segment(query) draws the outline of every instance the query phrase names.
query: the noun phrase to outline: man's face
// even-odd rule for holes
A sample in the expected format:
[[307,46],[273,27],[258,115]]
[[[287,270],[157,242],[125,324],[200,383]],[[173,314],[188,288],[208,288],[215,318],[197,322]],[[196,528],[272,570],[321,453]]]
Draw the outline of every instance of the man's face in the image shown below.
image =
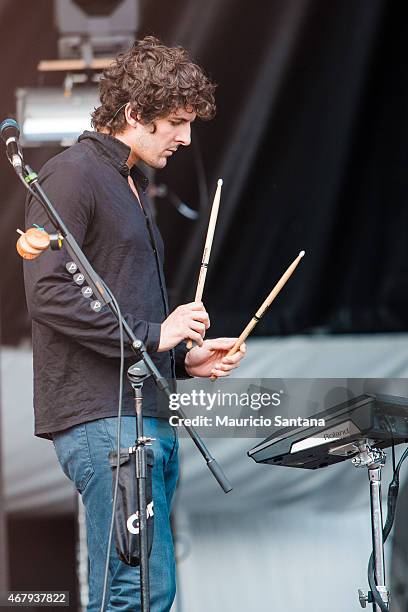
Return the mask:
[[131,148],[136,161],[141,160],[151,167],[159,169],[165,167],[167,163],[167,159],[177,150],[180,145],[187,146],[191,143],[191,123],[196,119],[196,113],[187,111],[183,108],[179,108],[163,118],[156,119],[154,122],[156,128],[153,133],[153,124],[145,125],[138,121],[134,127],[128,128],[127,141]]

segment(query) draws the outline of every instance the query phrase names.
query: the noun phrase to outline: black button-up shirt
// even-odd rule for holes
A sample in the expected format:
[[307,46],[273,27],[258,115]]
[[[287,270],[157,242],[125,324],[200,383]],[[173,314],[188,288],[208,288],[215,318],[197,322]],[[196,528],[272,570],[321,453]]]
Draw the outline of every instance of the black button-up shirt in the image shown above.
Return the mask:
[[[48,161],[40,171],[40,182],[51,201],[98,274],[102,277],[117,299],[123,315],[137,337],[143,341],[162,374],[168,378],[184,375],[185,344],[178,345],[175,351],[157,353],[161,324],[168,314],[167,296],[163,271],[163,243],[145,195],[148,180],[138,168],[129,169],[126,163],[131,149],[120,141],[108,135],[95,132],[84,132],[76,144]],[[118,402],[120,353],[119,329],[115,318],[107,306],[95,313],[65,266],[70,258],[64,247],[58,252],[49,250],[36,259],[24,261],[24,275],[28,307],[33,321],[35,435],[49,437],[53,433],[83,422],[116,415]],[[52,233],[54,229],[40,204],[30,196],[27,201],[26,229],[36,224]],[[125,336],[125,369],[123,415],[134,415],[133,391],[126,379],[126,369],[137,360]],[[158,411],[156,390],[152,378],[143,383],[143,411],[146,416],[166,416],[165,412]],[[128,183],[130,173],[141,199],[141,206]]]

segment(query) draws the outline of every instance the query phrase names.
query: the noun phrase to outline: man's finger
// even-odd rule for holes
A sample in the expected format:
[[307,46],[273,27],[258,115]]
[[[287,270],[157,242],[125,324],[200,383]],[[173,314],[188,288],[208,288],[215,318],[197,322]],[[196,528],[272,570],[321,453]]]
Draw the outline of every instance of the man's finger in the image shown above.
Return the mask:
[[231,356],[226,356],[222,358],[222,363],[227,364],[236,364],[243,358],[243,354],[239,351],[238,351]]
[[194,320],[190,322],[190,329],[191,329],[199,333],[203,338],[207,329],[205,324],[199,321]]
[[228,350],[232,348],[237,340],[237,338],[216,338],[218,339],[213,339],[208,341],[208,348],[212,350]]
[[201,347],[203,345],[203,341],[204,342],[202,337],[201,334],[191,329],[190,329],[188,333],[188,334],[187,338],[191,339],[194,342],[199,346]]
[[185,306],[189,307],[192,310],[205,310],[204,306],[202,302],[192,302],[185,305]]
[[207,312],[203,311],[193,311],[192,309],[191,313],[191,317],[195,320],[203,322],[206,326],[207,330],[210,326],[210,320]]
[[216,366],[215,367],[224,371],[231,371],[239,366],[235,363],[231,364],[224,363],[222,360],[220,363],[216,364]]
[[211,373],[211,376],[216,378],[225,377],[229,375],[229,370],[228,372],[223,370],[214,368]]

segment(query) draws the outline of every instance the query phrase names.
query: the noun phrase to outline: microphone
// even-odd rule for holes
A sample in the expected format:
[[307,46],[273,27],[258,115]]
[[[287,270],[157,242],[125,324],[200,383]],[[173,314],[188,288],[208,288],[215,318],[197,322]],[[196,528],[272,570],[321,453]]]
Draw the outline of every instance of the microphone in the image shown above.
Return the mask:
[[0,125],[0,135],[6,146],[7,155],[16,172],[21,175],[23,174],[22,159],[22,155],[19,143],[20,129],[18,123],[13,119],[7,117]]

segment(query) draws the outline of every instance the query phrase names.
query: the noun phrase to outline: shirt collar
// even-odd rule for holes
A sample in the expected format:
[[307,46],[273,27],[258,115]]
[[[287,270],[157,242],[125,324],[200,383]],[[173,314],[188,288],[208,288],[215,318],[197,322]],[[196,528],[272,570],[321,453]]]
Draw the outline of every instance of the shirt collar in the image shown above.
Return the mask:
[[78,142],[85,140],[91,140],[97,143],[105,156],[123,176],[131,176],[133,180],[139,184],[144,192],[146,191],[149,183],[148,179],[142,171],[137,166],[133,166],[130,170],[127,163],[131,150],[129,146],[111,135],[100,132],[92,131],[85,131],[78,137]]

